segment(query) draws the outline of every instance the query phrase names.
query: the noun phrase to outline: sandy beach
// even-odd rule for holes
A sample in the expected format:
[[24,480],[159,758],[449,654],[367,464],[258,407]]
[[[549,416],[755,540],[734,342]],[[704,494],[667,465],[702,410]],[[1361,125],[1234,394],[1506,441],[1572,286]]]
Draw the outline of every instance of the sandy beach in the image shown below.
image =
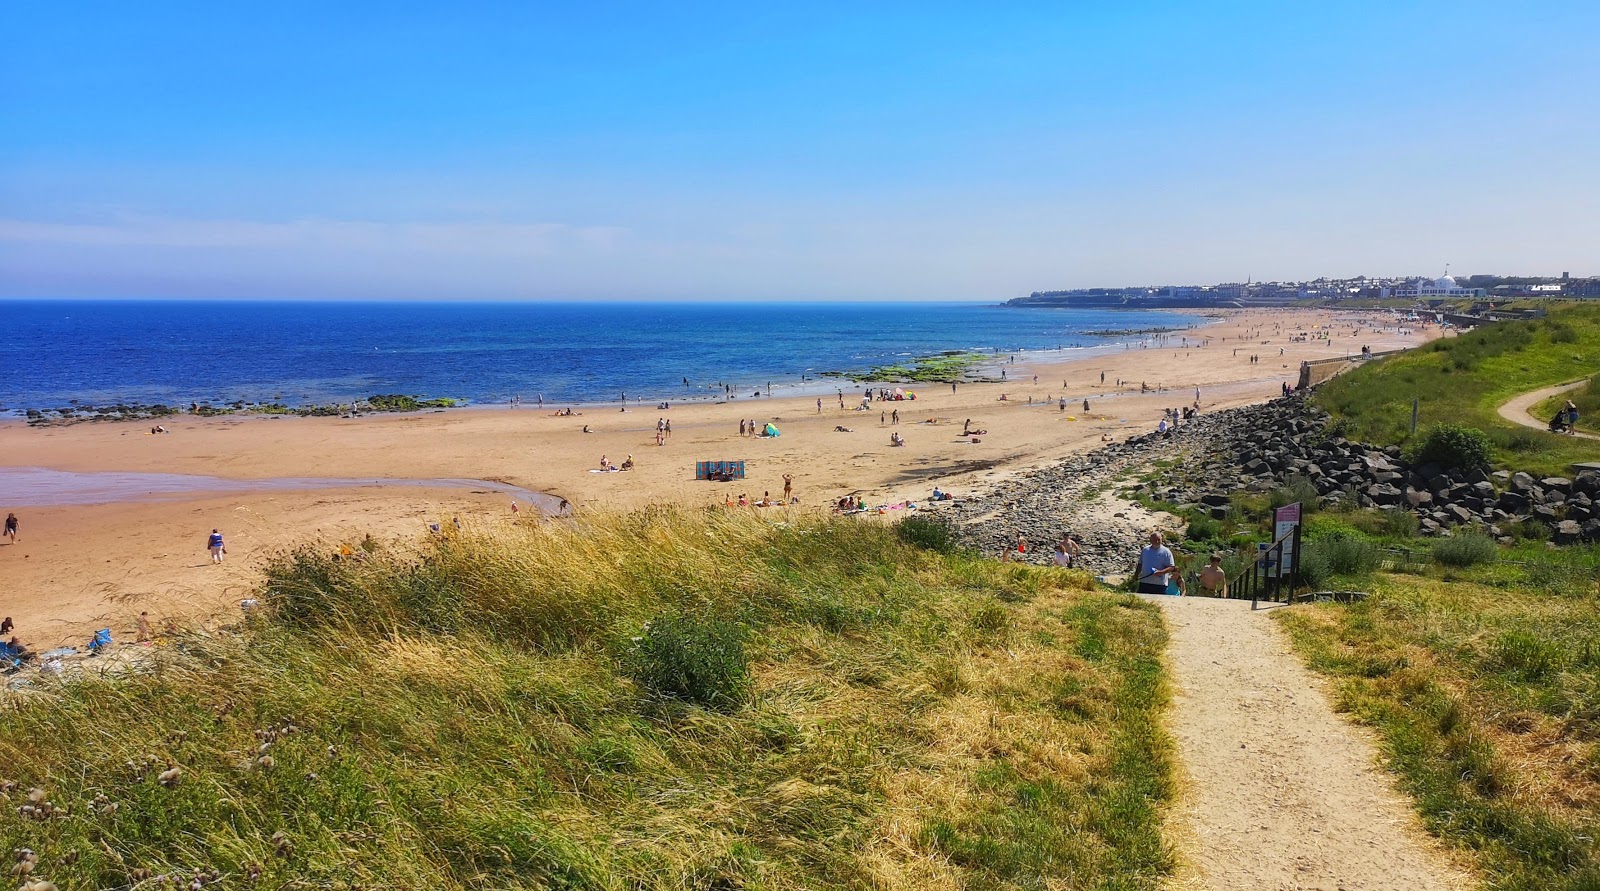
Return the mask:
[[[780,495],[788,472],[803,509],[824,508],[845,494],[860,494],[870,504],[925,499],[936,484],[959,495],[1097,444],[1153,429],[1165,408],[1194,404],[1197,387],[1202,411],[1261,401],[1296,381],[1300,362],[1411,346],[1439,335],[1437,327],[1403,332],[1387,314],[1304,310],[1227,311],[1212,324],[1150,343],[1068,359],[1031,358],[1005,365],[1006,382],[914,385],[915,400],[880,402],[856,411],[866,386],[843,383],[841,396],[764,399],[746,396],[724,403],[674,403],[668,412],[645,406],[589,405],[567,417],[530,407],[353,418],[179,417],[164,420],[168,435],[150,435],[148,423],[130,422],[31,428],[19,421],[0,423],[0,466],[72,471],[189,474],[248,480],[297,477],[494,480],[566,498],[580,510],[629,508],[653,501],[719,505],[726,497]],[[509,496],[469,487],[343,488],[226,493],[210,492],[87,506],[4,503],[21,521],[19,541],[0,544],[0,613],[14,617],[20,637],[36,647],[85,641],[93,628],[111,626],[120,640],[129,640],[138,612],[187,622],[237,614],[237,600],[252,595],[266,561],[290,547],[418,537],[434,522],[499,523],[514,519]],[[695,482],[694,465],[699,460],[745,460],[748,478],[734,483]],[[204,539],[214,526],[227,537],[228,556],[222,567],[209,564]],[[778,427],[776,438],[739,437],[741,418]],[[602,455],[618,464],[631,454],[636,466],[626,473],[597,473]],[[656,419],[671,418],[672,435],[656,446]],[[959,436],[967,419],[986,433],[975,439]],[[1331,340],[1296,338],[1330,325]],[[891,447],[890,432],[899,432],[906,445]]]

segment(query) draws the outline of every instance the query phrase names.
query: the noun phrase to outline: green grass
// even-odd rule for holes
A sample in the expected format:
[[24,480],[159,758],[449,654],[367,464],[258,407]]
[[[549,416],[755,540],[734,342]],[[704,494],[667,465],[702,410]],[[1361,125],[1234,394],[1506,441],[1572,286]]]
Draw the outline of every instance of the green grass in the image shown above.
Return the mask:
[[1600,886],[1600,852],[1594,840],[1600,828],[1600,615],[1591,553],[1571,559],[1587,558],[1589,573],[1530,591],[1528,569],[1508,567],[1495,586],[1464,581],[1379,574],[1371,598],[1351,605],[1318,604],[1281,615],[1298,648],[1316,669],[1336,679],[1338,706],[1377,729],[1388,761],[1433,834],[1471,854],[1492,889],[1593,889]]
[[[225,887],[425,888],[1154,888],[1171,867],[1158,812],[1171,793],[1169,743],[1158,724],[1167,697],[1158,656],[1166,638],[1157,611],[1136,599],[1092,591],[1087,575],[921,549],[886,526],[802,517],[776,527],[742,514],[654,510],[569,524],[532,524],[437,538],[413,553],[393,546],[344,562],[309,550],[286,556],[270,572],[254,626],[157,650],[140,670],[53,685],[11,696],[0,731],[0,849],[38,852],[35,875],[65,888],[182,886],[212,875]],[[16,817],[32,789],[51,806],[49,817]]]
[[1419,434],[1431,424],[1456,423],[1484,430],[1495,443],[1495,458],[1501,465],[1545,475],[1569,472],[1570,463],[1600,459],[1598,444],[1518,426],[1497,416],[1497,406],[1522,393],[1590,375],[1600,363],[1600,306],[1553,306],[1545,320],[1497,323],[1434,342],[1407,353],[1372,362],[1321,385],[1313,399],[1332,414],[1340,429],[1349,437],[1385,445],[1409,442],[1412,398],[1420,400]]

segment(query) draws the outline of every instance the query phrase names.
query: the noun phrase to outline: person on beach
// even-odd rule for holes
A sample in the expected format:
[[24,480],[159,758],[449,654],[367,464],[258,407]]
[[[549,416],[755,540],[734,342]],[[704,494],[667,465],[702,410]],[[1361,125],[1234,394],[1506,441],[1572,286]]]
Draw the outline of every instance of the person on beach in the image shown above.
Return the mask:
[[141,611],[137,620],[137,625],[136,642],[148,642],[151,638],[151,633],[148,615],[148,611]]
[[208,538],[208,548],[213,564],[221,564],[226,553],[224,545],[224,539],[219,529],[214,528]]
[[1066,568],[1072,568],[1072,559],[1071,555],[1066,548],[1066,540],[1064,539],[1056,544],[1052,557],[1054,563],[1057,567]]
[[1166,594],[1168,586],[1168,579],[1178,571],[1171,551],[1163,545],[1162,535],[1158,532],[1151,532],[1148,539],[1148,545],[1140,550],[1138,561],[1137,591],[1144,594]]
[[14,622],[10,616],[6,616],[3,620],[0,620],[0,635],[8,634],[14,630]]
[[906,443],[898,432],[892,432],[890,438],[891,446],[897,447],[902,446]]
[[786,503],[789,502],[792,496],[793,478],[792,473],[784,473],[782,477],[784,485],[783,490],[783,498]]
[[4,536],[9,539],[12,544],[16,544],[18,539],[18,528],[19,522],[15,512],[9,512],[4,523]]
[[1071,536],[1071,532],[1064,532],[1057,546],[1058,551],[1065,553],[1067,561],[1064,565],[1068,568],[1075,568],[1076,561],[1081,551],[1081,547]]
[[898,425],[899,421],[899,414],[897,409],[891,412],[891,424]]
[[1221,565],[1222,555],[1214,552],[1210,557],[1210,561],[1199,573],[1199,579],[1200,592],[1207,596],[1224,598],[1228,597],[1226,573]]

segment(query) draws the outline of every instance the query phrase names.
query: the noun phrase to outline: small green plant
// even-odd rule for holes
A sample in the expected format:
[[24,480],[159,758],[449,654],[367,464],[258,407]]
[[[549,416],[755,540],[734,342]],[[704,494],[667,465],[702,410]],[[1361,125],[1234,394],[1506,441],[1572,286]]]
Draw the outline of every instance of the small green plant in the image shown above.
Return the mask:
[[941,518],[914,515],[905,517],[896,527],[897,535],[901,540],[920,548],[946,554],[952,553],[958,549],[958,541],[956,532],[948,522]]
[[1312,587],[1321,587],[1334,575],[1358,576],[1370,574],[1381,565],[1381,554],[1374,543],[1358,534],[1335,533],[1331,535],[1306,542],[1302,545],[1299,567],[1301,582]]
[[1386,508],[1381,511],[1383,519],[1382,529],[1384,534],[1397,538],[1414,538],[1419,530],[1419,521],[1416,515],[1412,512],[1397,508]]
[[1492,442],[1484,432],[1475,428],[1452,424],[1440,424],[1429,428],[1425,435],[1412,448],[1410,458],[1416,464],[1435,463],[1448,468],[1473,469],[1490,465],[1492,457]]
[[1468,531],[1464,531],[1447,538],[1438,539],[1433,546],[1432,552],[1434,560],[1441,565],[1460,568],[1493,562],[1497,556],[1497,545],[1493,539],[1481,533]]
[[1319,496],[1314,483],[1304,475],[1292,474],[1277,488],[1270,493],[1269,504],[1273,509],[1299,502],[1306,513],[1314,511],[1319,505]]
[[1196,513],[1190,517],[1184,537],[1186,541],[1211,541],[1220,539],[1223,534],[1223,527],[1221,523],[1206,515]]
[[1495,641],[1491,655],[1492,664],[1515,679],[1526,681],[1541,681],[1555,674],[1559,669],[1563,651],[1560,646],[1527,631],[1517,630],[1503,633]]
[[731,710],[743,702],[748,688],[748,668],[744,645],[744,629],[732,622],[678,614],[660,616],[645,627],[640,635],[632,639],[624,661],[629,676],[642,688],[658,698],[680,700],[720,710]]
[[1318,546],[1317,542],[1303,544],[1298,561],[1298,573],[1300,583],[1314,590],[1323,588],[1334,574],[1329,556],[1326,551]]

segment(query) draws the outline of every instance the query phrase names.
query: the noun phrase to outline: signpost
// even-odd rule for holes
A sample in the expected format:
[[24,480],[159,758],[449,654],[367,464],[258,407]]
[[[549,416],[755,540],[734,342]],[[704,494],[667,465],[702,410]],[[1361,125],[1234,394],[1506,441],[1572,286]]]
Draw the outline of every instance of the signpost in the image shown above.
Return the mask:
[[1274,512],[1274,528],[1273,541],[1283,541],[1282,556],[1273,568],[1274,574],[1280,577],[1295,578],[1298,565],[1298,551],[1299,539],[1298,528],[1301,522],[1302,506],[1299,502],[1278,508]]

